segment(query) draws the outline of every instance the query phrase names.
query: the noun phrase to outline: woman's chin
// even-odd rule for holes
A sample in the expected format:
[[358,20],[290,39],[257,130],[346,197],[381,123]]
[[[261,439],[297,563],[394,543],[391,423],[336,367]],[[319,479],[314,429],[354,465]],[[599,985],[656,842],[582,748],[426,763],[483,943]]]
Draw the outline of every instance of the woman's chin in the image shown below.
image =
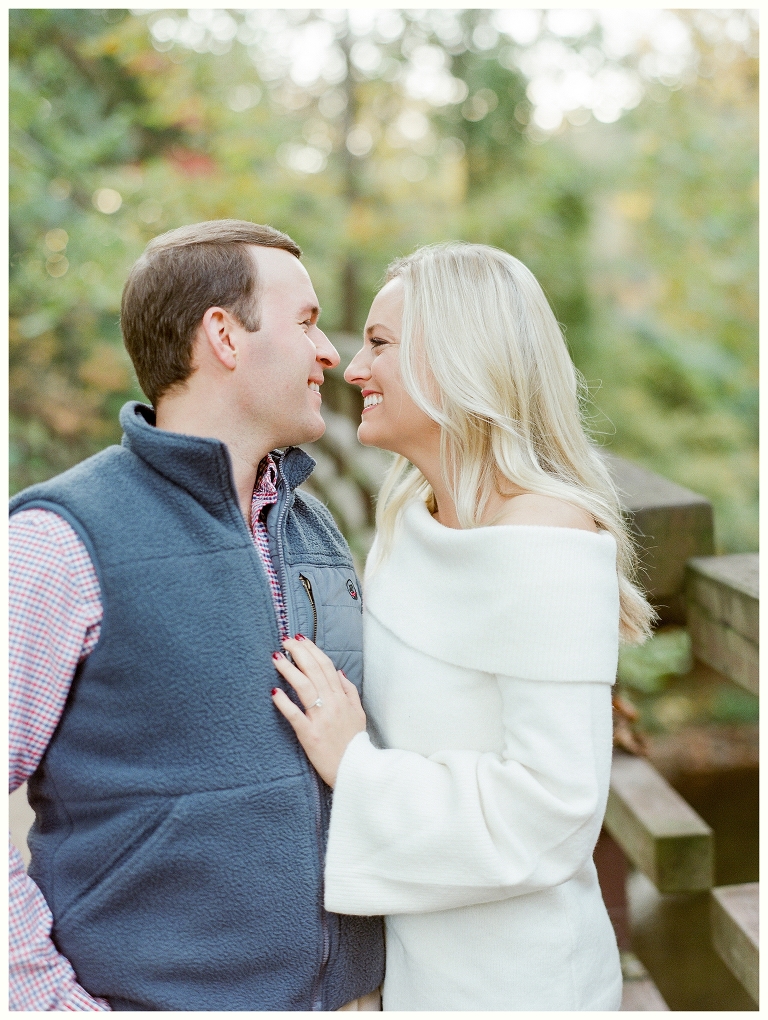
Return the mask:
[[358,441],[365,446],[376,446],[375,437],[371,435],[371,431],[366,422],[362,421],[358,427],[357,433]]
[[375,447],[386,450],[392,450],[392,448],[377,429],[363,419],[358,427],[357,436],[360,443],[365,446]]

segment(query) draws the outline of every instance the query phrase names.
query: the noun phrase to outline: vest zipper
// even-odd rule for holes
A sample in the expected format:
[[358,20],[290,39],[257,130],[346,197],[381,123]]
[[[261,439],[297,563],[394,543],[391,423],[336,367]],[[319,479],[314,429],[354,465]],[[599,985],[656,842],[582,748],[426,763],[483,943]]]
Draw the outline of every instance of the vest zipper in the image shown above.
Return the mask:
[[[315,800],[317,846],[320,869],[321,898],[319,907],[322,936],[322,954],[320,966],[312,992],[312,1011],[323,1011],[322,984],[330,950],[330,939],[326,914],[323,902],[324,892],[324,849],[320,780],[312,765],[307,762]],[[292,496],[283,473],[282,456],[278,462],[278,473],[285,495],[285,501],[279,512],[276,531],[279,570],[282,589],[288,616],[290,606],[283,546],[283,524],[292,500]],[[302,583],[310,598],[315,616],[315,637],[317,620],[316,609],[310,585],[308,590],[302,576]]]
[[317,609],[310,581],[304,574],[300,573],[299,577],[309,599],[313,614],[313,628],[312,641],[316,644],[318,624],[318,616]]
[[[312,1011],[323,1011],[322,986],[325,969],[328,961],[330,948],[330,938],[324,906],[322,900],[320,905],[322,937],[322,954],[320,967],[313,991]],[[324,844],[322,828],[322,814],[321,795],[319,787],[319,780],[313,769],[314,786],[316,814],[316,829],[318,845],[321,849],[320,863],[322,876],[324,863]],[[324,895],[324,882],[322,882],[323,891]]]

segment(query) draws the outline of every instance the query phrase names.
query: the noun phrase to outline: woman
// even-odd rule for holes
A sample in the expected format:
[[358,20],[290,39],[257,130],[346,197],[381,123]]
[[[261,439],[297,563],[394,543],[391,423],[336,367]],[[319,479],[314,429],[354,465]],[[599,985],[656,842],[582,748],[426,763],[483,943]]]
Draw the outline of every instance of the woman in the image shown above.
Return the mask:
[[611,482],[580,421],[577,376],[552,311],[532,273],[507,253],[481,245],[447,244],[422,249],[394,264],[368,315],[364,346],[344,374],[365,397],[359,439],[398,454],[379,499],[377,536],[365,577],[365,702],[369,731],[355,689],[312,642],[297,636],[275,666],[306,709],[302,713],[282,689],[273,691],[275,705],[292,724],[314,766],[334,791],[326,864],[326,907],[343,913],[386,914],[387,964],[382,1003],[385,1010],[617,1010],[622,986],[617,947],[592,860],[608,794],[612,736],[611,700],[619,638],[638,642],[649,632],[653,612],[632,581],[634,557]]

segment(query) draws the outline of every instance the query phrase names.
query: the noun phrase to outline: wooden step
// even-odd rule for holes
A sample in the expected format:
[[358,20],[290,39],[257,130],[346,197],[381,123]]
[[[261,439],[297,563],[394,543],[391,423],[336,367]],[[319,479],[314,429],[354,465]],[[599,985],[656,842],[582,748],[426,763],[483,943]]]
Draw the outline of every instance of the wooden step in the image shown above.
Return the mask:
[[669,1008],[652,980],[649,978],[635,981],[624,982],[620,1011],[668,1011]]
[[737,979],[757,1004],[759,997],[759,883],[717,887],[712,890],[711,909],[712,941],[718,953]]
[[686,572],[687,620],[694,656],[755,694],[759,693],[758,659],[759,655],[759,624],[758,553],[706,557],[696,557],[689,560]]
[[669,1008],[645,967],[634,953],[625,950],[620,952],[623,983],[622,999],[620,1011],[669,1011]]
[[602,451],[605,460],[620,494],[621,501],[637,540],[643,569],[641,582],[664,623],[685,623],[685,569],[688,558],[706,556],[714,552],[714,531],[712,506],[706,498],[630,461]]
[[609,795],[604,825],[638,870],[647,876],[661,893],[701,892],[712,888],[714,879],[714,843],[712,830],[655,769],[645,760],[617,750],[614,753]]

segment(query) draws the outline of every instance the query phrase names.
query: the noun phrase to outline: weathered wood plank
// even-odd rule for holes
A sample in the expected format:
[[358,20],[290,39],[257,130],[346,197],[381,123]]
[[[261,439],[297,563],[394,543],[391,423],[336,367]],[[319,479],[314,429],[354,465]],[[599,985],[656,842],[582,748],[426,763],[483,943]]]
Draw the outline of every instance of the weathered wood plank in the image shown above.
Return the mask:
[[700,660],[742,686],[755,695],[759,694],[759,652],[758,645],[723,623],[713,618],[695,602],[689,601],[687,606],[688,628],[691,638],[693,654]]
[[759,553],[748,553],[694,558],[687,563],[686,582],[686,594],[688,599],[697,603],[714,619],[724,624],[751,642],[759,645]]
[[604,825],[635,866],[649,878],[661,893],[705,891],[712,888],[714,869],[714,846],[712,830],[648,762],[617,750],[614,754],[609,796]]
[[636,464],[603,451],[603,455],[619,491],[623,506],[637,539],[643,567],[641,581],[664,623],[685,623],[685,564],[692,557],[710,556],[714,550],[713,508],[706,498]]
[[651,978],[641,979],[642,980],[625,981],[623,985],[622,996],[620,1011],[669,1011],[669,1008]]
[[691,636],[693,653],[701,661],[716,669],[754,694],[758,694],[759,624],[758,553],[712,557],[695,557],[688,562],[686,572],[687,623]]
[[625,950],[620,950],[620,954],[623,982],[622,999],[620,1007],[620,1011],[669,1011],[669,1008],[650,975],[643,964],[633,952]]
[[741,885],[719,887],[712,890],[711,910],[712,936],[714,946],[725,963],[754,1000],[758,1003],[759,991],[759,883],[749,883]]

